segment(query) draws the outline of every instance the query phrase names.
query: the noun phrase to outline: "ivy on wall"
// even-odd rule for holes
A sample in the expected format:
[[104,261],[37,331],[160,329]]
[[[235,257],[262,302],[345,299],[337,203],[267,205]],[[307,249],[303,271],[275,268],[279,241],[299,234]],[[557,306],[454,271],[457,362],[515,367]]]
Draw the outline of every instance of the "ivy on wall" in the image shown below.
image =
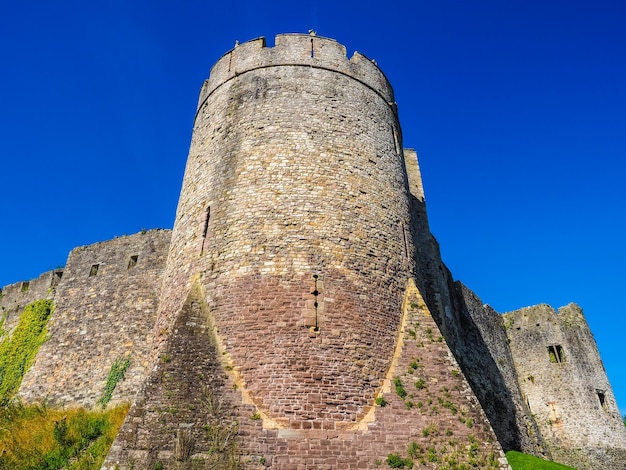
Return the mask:
[[131,362],[129,357],[118,357],[113,363],[108,375],[103,394],[97,403],[104,409],[112,397],[112,395],[117,385],[124,377],[126,371],[129,367]]
[[4,406],[18,391],[25,374],[34,362],[39,348],[46,339],[47,331],[47,324],[53,309],[52,300],[38,300],[26,306],[21,314],[17,325],[10,335],[3,336],[0,342],[0,405]]

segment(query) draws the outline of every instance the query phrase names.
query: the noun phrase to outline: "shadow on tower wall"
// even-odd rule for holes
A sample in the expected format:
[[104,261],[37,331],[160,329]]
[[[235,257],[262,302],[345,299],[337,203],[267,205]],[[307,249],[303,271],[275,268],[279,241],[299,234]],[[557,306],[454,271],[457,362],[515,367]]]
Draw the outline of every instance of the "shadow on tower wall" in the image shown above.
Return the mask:
[[438,243],[430,232],[427,219],[425,202],[411,194],[411,213],[417,270],[417,283],[432,314],[454,356],[485,412],[504,450],[517,450],[550,458],[537,427],[528,410],[519,387],[502,317],[488,305],[484,305],[476,295],[460,282],[454,281],[450,272],[442,262]]

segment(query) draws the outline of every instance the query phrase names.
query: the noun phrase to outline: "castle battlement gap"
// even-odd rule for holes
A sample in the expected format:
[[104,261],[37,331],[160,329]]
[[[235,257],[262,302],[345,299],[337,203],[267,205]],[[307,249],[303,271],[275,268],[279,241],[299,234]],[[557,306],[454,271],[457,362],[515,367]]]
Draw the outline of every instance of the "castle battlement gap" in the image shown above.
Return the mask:
[[211,70],[209,79],[205,83],[200,93],[198,108],[202,106],[209,95],[225,82],[239,75],[262,68],[275,67],[305,67],[336,72],[351,78],[376,92],[385,101],[395,109],[395,102],[392,88],[384,74],[374,62],[359,52],[355,52],[351,59],[347,58],[346,47],[333,39],[318,36],[294,33],[276,35],[275,47],[267,47],[265,38],[261,37],[239,44],[220,58]]

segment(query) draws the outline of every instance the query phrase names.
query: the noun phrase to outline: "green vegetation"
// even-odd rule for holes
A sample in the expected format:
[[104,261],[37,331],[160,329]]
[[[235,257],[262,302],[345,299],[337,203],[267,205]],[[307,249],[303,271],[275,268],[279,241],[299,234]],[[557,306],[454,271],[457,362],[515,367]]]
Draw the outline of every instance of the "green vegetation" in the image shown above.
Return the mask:
[[0,346],[0,406],[5,406],[18,390],[25,374],[33,363],[39,348],[46,339],[47,331],[47,323],[53,309],[51,300],[40,300],[26,306],[20,316],[18,324],[10,335],[1,337]]
[[112,364],[108,375],[103,394],[97,403],[104,409],[112,397],[112,395],[117,385],[124,377],[126,371],[130,365],[130,358],[119,357]]
[[390,453],[387,457],[386,462],[391,468],[413,468],[413,460],[409,458],[403,458],[398,454],[394,453]]
[[41,405],[23,405],[14,401],[0,408],[0,469],[45,470],[65,469],[70,470],[99,470],[128,410],[128,405],[119,406],[106,411],[87,411],[83,409],[53,410]]
[[394,380],[395,391],[398,396],[403,399],[407,396],[407,393],[403,386],[401,379],[397,376]]
[[377,396],[375,400],[376,405],[383,407],[387,405],[388,404],[384,397],[382,396]]
[[239,424],[237,420],[234,420],[227,405],[211,388],[205,387],[202,391],[203,400],[202,398],[203,407],[208,418],[206,423],[202,427],[205,432],[209,447],[209,455],[200,468],[216,468],[234,470],[242,470],[245,464],[240,460],[238,446],[237,436],[239,432]]
[[576,470],[571,467],[542,459],[515,451],[506,451],[506,456],[513,470]]

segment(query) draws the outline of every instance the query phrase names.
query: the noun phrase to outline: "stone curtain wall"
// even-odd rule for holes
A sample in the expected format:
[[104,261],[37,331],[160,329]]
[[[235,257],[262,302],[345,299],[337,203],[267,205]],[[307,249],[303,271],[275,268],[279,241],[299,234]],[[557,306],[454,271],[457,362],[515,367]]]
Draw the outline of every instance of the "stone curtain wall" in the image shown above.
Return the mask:
[[[378,67],[359,54],[348,61],[344,47],[332,40],[304,35],[279,35],[274,48],[265,48],[262,39],[238,46],[216,64],[202,92],[169,255],[157,327],[158,331],[169,331],[194,278],[199,279],[227,354],[256,405],[283,426],[303,426],[307,420],[326,420],[329,426],[350,426],[367,412],[389,365],[398,330],[404,284],[413,271],[413,248],[408,232],[409,217],[407,185],[393,93]],[[311,331],[316,325],[314,274],[318,276],[317,332]]]
[[512,355],[509,346],[502,316],[489,306],[484,304],[476,295],[460,282],[455,282],[456,306],[454,322],[457,326],[454,334],[447,337],[448,342],[455,348],[456,354],[469,381],[490,420],[499,440],[506,450],[513,449],[548,458],[550,457],[539,431],[523,397],[519,384]]
[[164,264],[171,232],[164,230],[153,230],[74,249],[70,254],[55,299],[55,309],[48,326],[50,338],[40,349],[36,362],[24,378],[19,395],[27,401],[46,401],[58,406],[94,406],[102,394],[111,365],[119,357],[131,357],[131,366],[126,375],[126,379],[118,384],[113,401],[130,401],[145,378],[150,367],[147,357],[152,340],[151,334],[156,313],[160,277]]

